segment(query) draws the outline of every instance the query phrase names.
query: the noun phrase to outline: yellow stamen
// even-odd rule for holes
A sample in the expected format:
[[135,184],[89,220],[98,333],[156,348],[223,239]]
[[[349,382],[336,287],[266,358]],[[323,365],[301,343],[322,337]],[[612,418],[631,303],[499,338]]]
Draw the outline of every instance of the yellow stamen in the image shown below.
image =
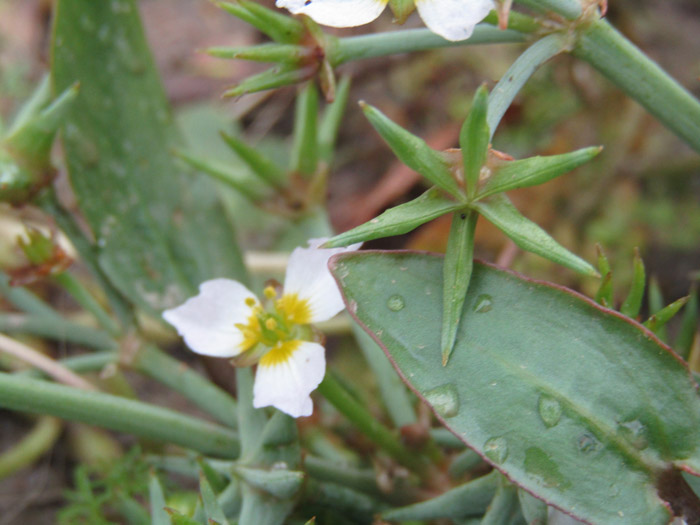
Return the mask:
[[271,299],[275,298],[277,294],[276,293],[275,288],[271,286],[267,286],[264,290],[263,292],[265,296],[269,299]]
[[244,338],[240,345],[241,351],[244,352],[248,350],[257,344],[262,341],[262,328],[259,319],[259,309],[254,309],[252,313],[249,317],[247,323],[236,324],[235,327],[239,329],[243,334]]
[[311,323],[311,308],[308,300],[300,298],[295,292],[290,294],[284,294],[281,298],[276,301],[276,306],[278,310],[284,314],[288,322],[302,325]]
[[245,304],[248,306],[252,308],[256,305],[256,301],[255,299],[251,297],[247,297],[245,300]]
[[272,367],[287,362],[293,354],[301,345],[301,341],[297,340],[293,340],[278,344],[262,357],[259,362],[259,365],[265,367]]
[[272,318],[268,318],[265,322],[265,327],[269,330],[273,330],[277,328],[278,324],[276,320]]

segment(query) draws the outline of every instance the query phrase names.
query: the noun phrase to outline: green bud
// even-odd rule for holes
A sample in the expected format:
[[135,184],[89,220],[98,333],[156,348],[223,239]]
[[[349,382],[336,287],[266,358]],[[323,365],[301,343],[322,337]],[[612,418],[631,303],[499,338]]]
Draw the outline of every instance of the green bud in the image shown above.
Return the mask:
[[17,240],[20,247],[31,264],[36,265],[44,264],[52,260],[55,255],[55,243],[53,238],[45,236],[39,229],[31,227],[27,227],[25,232],[26,238],[18,235]]
[[414,0],[389,0],[389,6],[394,16],[394,21],[398,24],[403,24],[411,13],[415,10],[415,4]]

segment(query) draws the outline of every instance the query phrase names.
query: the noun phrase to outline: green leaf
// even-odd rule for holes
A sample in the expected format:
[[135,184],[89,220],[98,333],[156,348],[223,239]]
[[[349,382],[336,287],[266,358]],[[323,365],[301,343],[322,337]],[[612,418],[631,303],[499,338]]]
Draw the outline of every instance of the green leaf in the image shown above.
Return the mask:
[[453,350],[473,267],[474,243],[474,234],[478,218],[478,214],[472,210],[464,213],[455,213],[453,216],[443,271],[443,314],[441,336],[441,352],[443,365],[446,365]]
[[595,296],[595,301],[602,305],[609,308],[613,308],[613,297],[612,274],[611,268],[607,257],[604,253],[602,247],[598,244],[596,247],[598,254],[598,267],[602,280],[598,290]]
[[166,505],[165,499],[162,487],[158,478],[153,470],[150,474],[149,487],[150,519],[152,525],[170,525],[170,517],[165,509]]
[[542,184],[571,171],[595,157],[603,149],[600,147],[589,147],[565,154],[543,157],[537,156],[521,160],[507,162],[494,169],[482,187],[478,192],[477,197],[481,199],[495,194],[520,188],[534,186]]
[[285,173],[275,162],[267,158],[258,151],[241,140],[231,135],[222,132],[221,136],[226,143],[245,163],[259,178],[272,187],[281,188],[285,181]]
[[197,463],[200,469],[201,473],[207,481],[214,492],[218,493],[224,490],[228,486],[228,481],[221,473],[216,470],[203,458],[198,458]]
[[219,525],[229,525],[229,523],[217,500],[216,495],[204,474],[200,475],[200,493],[208,522],[213,522]]
[[[661,288],[656,277],[652,276],[649,282],[648,293],[648,305],[649,311],[654,313],[662,311],[665,306],[665,302]],[[662,341],[666,342],[668,339],[668,335],[664,324],[657,326],[655,320],[654,322],[656,329],[654,332]],[[646,322],[652,322],[653,314]]]
[[295,65],[280,65],[253,76],[248,77],[233,87],[223,93],[222,97],[237,97],[241,95],[276,88],[301,82],[309,79],[313,77],[316,71],[315,66],[298,67]]
[[463,191],[458,184],[445,157],[439,152],[432,149],[423,140],[404,129],[392,121],[377,109],[360,101],[361,107],[371,124],[387,143],[398,158],[409,167],[419,173],[431,182],[459,199],[464,199]]
[[661,330],[678,312],[689,300],[691,296],[686,296],[675,301],[652,315],[648,320],[643,323],[647,328],[658,335]]
[[698,294],[697,289],[691,289],[690,298],[687,302],[682,321],[681,326],[674,342],[674,346],[679,355],[685,359],[689,356],[698,328],[698,317],[699,313],[698,298]]
[[287,500],[293,498],[299,491],[302,485],[304,478],[303,472],[280,469],[267,470],[243,467],[244,466],[234,466],[233,468],[236,475],[237,475],[250,486],[257,488],[278,499]]
[[476,92],[471,109],[461,129],[459,140],[462,152],[466,188],[469,195],[473,197],[477,192],[481,168],[486,162],[491,134],[486,119],[488,107],[488,91],[483,84]]
[[328,165],[332,162],[337,135],[346,109],[350,90],[350,76],[344,76],[340,81],[336,89],[334,101],[326,107],[320,122],[318,132],[319,154],[319,159],[323,161]]
[[332,238],[323,245],[327,248],[345,246],[358,242],[371,240],[406,233],[431,220],[443,215],[463,208],[464,204],[455,202],[446,196],[437,188],[433,187],[414,200],[389,209],[377,217],[359,226]]
[[559,245],[550,235],[537,225],[524,217],[520,213],[504,195],[498,195],[492,197],[488,202],[482,201],[473,203],[473,207],[488,220],[501,230],[519,246],[524,250],[529,251],[578,272],[593,276],[598,276],[596,270],[588,263]]
[[247,0],[238,0],[235,2],[217,2],[218,6],[231,14],[252,25],[275,41],[283,43],[290,43],[295,44],[301,41],[305,33],[303,24],[294,18],[273,10],[267,8],[255,2]]
[[303,60],[309,58],[310,52],[310,47],[288,44],[267,43],[253,46],[237,47],[211,47],[206,50],[207,54],[217,58],[236,59],[265,62],[277,62],[297,65]]
[[291,152],[290,171],[309,176],[316,172],[318,157],[318,140],[317,131],[318,109],[318,92],[314,83],[309,81],[301,90],[297,97],[296,102],[294,128],[294,142]]
[[502,477],[495,495],[485,515],[481,522],[481,525],[522,525],[523,516],[520,511],[517,488],[509,483]]
[[630,290],[627,297],[620,308],[621,313],[629,317],[636,319],[639,314],[642,304],[644,294],[646,279],[644,264],[639,252],[638,248],[635,248],[633,267],[633,275]]
[[180,170],[170,151],[178,146],[169,108],[141,27],[136,4],[131,0],[96,2],[89,0],[59,0],[54,21],[52,73],[54,88],[59,91],[80,81],[80,92],[68,111],[63,130],[63,142],[69,177],[81,211],[96,240],[95,249],[100,269],[129,300],[154,314],[180,303],[195,292],[199,283],[215,277],[227,277],[245,281],[246,271],[229,224],[221,219],[222,211],[216,186],[206,179],[197,180]]
[[[441,323],[442,258],[426,254],[377,252],[344,254],[330,261],[349,310],[383,348],[403,377],[446,426],[518,485],[555,506],[589,522],[616,525],[638,523],[666,525],[670,518],[669,510],[656,491],[659,473],[676,467],[700,473],[700,403],[695,384],[686,366],[663,344],[639,324],[569,290],[522,277],[478,262],[475,266],[454,352],[446,368],[438,355]],[[406,300],[400,312],[389,308],[386,300],[399,293]]]
[[471,516],[478,516],[485,512],[499,485],[500,474],[496,471],[454,488],[436,497],[426,501],[403,507],[386,511],[382,515],[382,519],[394,521],[425,520],[444,518],[451,518],[456,519]]
[[520,489],[518,491],[518,498],[520,503],[521,511],[528,525],[547,525],[548,508],[545,502],[536,498],[524,490]]

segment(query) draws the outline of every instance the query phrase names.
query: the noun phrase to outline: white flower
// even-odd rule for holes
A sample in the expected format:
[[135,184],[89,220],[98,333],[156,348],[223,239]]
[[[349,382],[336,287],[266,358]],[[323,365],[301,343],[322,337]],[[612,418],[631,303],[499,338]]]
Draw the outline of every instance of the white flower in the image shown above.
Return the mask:
[[358,249],[359,244],[345,248],[325,249],[317,248],[324,240],[311,240],[309,248],[296,248],[290,256],[282,295],[278,298],[274,289],[269,287],[264,291],[270,305],[266,309],[261,301],[241,283],[228,279],[215,279],[201,283],[198,295],[187,300],[184,304],[163,313],[164,319],[175,327],[190,348],[196,353],[218,357],[232,358],[245,353],[260,356],[255,380],[253,405],[257,408],[272,406],[294,417],[311,415],[313,407],[310,394],[323,379],[325,372],[325,358],[323,345],[307,340],[311,332],[304,325],[327,320],[339,313],[344,307],[340,293],[327,266],[329,258],[335,254]]
[[[415,0],[415,6],[427,27],[433,32],[448,40],[459,41],[470,37],[475,27],[494,7],[493,0]],[[305,14],[320,24],[335,27],[350,27],[362,25],[371,22],[379,16],[387,4],[389,0],[276,0],[277,7],[286,8],[294,14]]]

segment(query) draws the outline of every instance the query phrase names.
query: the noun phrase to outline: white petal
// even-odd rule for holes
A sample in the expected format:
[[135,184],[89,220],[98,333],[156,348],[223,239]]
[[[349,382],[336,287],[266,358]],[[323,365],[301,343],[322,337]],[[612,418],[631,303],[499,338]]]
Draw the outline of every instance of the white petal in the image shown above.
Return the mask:
[[472,35],[474,28],[494,7],[493,0],[416,0],[416,7],[423,21],[431,31],[450,41],[458,41],[466,39]]
[[376,19],[386,6],[388,0],[277,0],[276,7],[287,8],[292,14],[303,14],[307,15],[319,24],[335,27],[352,27],[366,24]]
[[[285,277],[284,294],[297,294],[299,298],[308,300],[311,311],[311,322],[318,322],[330,319],[342,310],[344,306],[340,292],[328,268],[328,260],[333,255],[359,249],[361,242],[344,248],[321,249],[317,248],[296,248],[290,256]],[[310,241],[311,246],[317,246],[328,239],[315,239]]]
[[250,297],[258,304],[256,296],[239,282],[223,278],[206,281],[199,286],[200,293],[176,308],[164,311],[163,318],[175,327],[192,351],[197,353],[217,357],[233,357],[241,352],[240,346],[244,338],[242,332],[234,326],[239,323],[245,324],[252,312],[251,307],[245,303]]
[[294,417],[298,417],[311,415],[313,406],[310,394],[319,384],[323,379],[325,372],[325,354],[324,349],[320,344],[302,341],[293,341],[297,346],[285,361],[278,362],[270,366],[266,366],[264,357],[258,365],[255,379],[253,404],[255,408],[272,406]]

